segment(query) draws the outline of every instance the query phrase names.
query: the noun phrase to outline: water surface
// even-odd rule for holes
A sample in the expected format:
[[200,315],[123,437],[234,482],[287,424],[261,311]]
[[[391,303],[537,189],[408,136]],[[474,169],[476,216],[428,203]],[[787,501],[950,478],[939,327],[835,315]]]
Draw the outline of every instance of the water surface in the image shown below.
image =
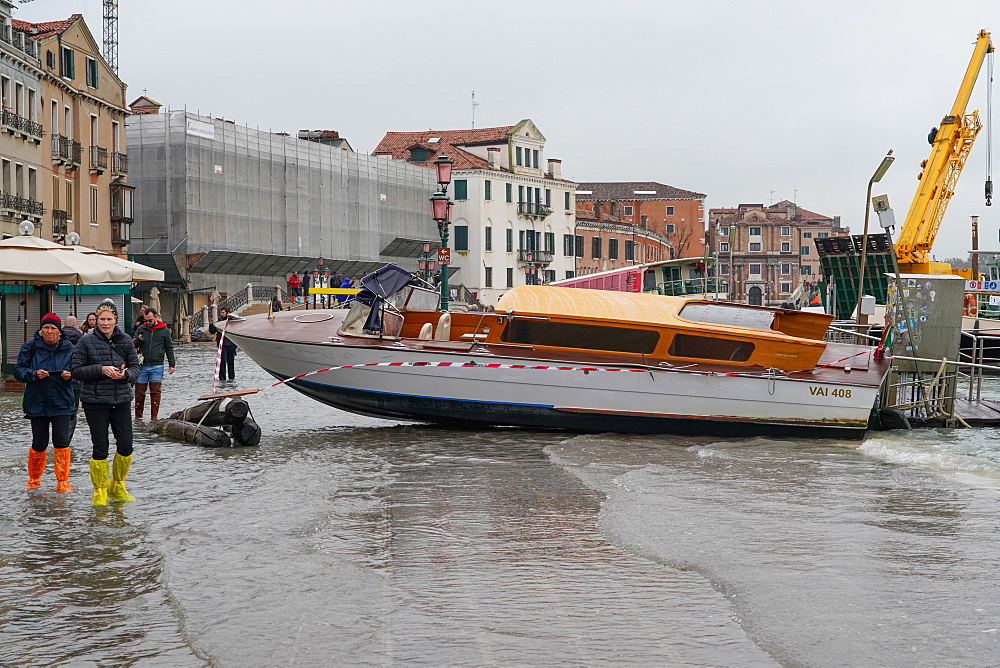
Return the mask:
[[[880,434],[852,450],[841,443],[564,434],[504,429],[477,432],[400,424],[341,413],[279,386],[248,399],[266,435],[258,449],[209,450],[140,433],[129,488],[139,501],[97,509],[90,505],[85,422],[77,436],[72,495],[55,495],[50,467],[40,493],[23,490],[29,430],[14,393],[0,393],[0,644],[0,665],[153,665],[424,664],[447,665],[999,665],[1000,592],[996,581],[1000,450],[993,430]],[[179,349],[179,372],[165,381],[165,412],[186,407],[210,387],[213,349],[194,345]],[[272,381],[240,354],[237,388],[263,387]]]

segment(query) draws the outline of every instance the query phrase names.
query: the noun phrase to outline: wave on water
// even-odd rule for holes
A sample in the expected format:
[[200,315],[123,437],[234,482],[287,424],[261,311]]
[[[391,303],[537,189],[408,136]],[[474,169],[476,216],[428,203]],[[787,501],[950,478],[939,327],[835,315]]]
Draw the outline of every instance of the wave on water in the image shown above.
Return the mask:
[[929,430],[890,432],[866,440],[857,450],[869,457],[888,463],[915,467],[943,474],[962,477],[966,482],[978,481],[1000,489],[1000,435],[996,429],[983,429],[955,430],[936,429]]

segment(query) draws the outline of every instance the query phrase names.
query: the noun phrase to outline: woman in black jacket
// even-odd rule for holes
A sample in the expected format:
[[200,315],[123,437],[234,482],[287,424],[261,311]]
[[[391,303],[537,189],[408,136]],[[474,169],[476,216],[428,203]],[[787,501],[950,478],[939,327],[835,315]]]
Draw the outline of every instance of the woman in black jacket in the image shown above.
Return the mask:
[[[108,498],[118,501],[135,501],[125,488],[124,482],[132,462],[133,440],[131,410],[133,394],[132,385],[139,375],[140,365],[132,339],[117,326],[118,319],[117,310],[111,300],[105,300],[97,309],[97,327],[81,339],[74,352],[72,360],[72,377],[83,382],[81,401],[90,429],[93,453],[90,463],[91,478],[94,488],[93,505],[106,505]],[[115,436],[116,450],[109,483],[109,468],[107,459],[109,452],[108,426]]]

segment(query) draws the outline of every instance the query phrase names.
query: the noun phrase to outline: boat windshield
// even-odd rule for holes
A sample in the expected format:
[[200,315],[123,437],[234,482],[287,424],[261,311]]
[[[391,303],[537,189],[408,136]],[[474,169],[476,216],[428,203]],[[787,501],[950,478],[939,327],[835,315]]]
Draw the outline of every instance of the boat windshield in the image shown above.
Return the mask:
[[756,307],[730,304],[693,302],[685,305],[678,314],[679,317],[690,321],[705,323],[736,326],[761,330],[772,330],[775,312],[770,310]]

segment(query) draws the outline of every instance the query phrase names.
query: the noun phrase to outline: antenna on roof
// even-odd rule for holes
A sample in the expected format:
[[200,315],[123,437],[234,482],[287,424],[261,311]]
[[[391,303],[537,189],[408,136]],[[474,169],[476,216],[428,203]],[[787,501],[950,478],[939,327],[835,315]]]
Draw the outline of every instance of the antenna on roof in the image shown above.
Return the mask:
[[770,193],[770,201],[769,205],[773,205],[774,203],[774,198],[775,190],[771,190]]
[[480,103],[476,101],[475,91],[472,91],[471,97],[472,101],[471,103],[472,109],[472,129],[475,129],[475,112],[476,108]]

